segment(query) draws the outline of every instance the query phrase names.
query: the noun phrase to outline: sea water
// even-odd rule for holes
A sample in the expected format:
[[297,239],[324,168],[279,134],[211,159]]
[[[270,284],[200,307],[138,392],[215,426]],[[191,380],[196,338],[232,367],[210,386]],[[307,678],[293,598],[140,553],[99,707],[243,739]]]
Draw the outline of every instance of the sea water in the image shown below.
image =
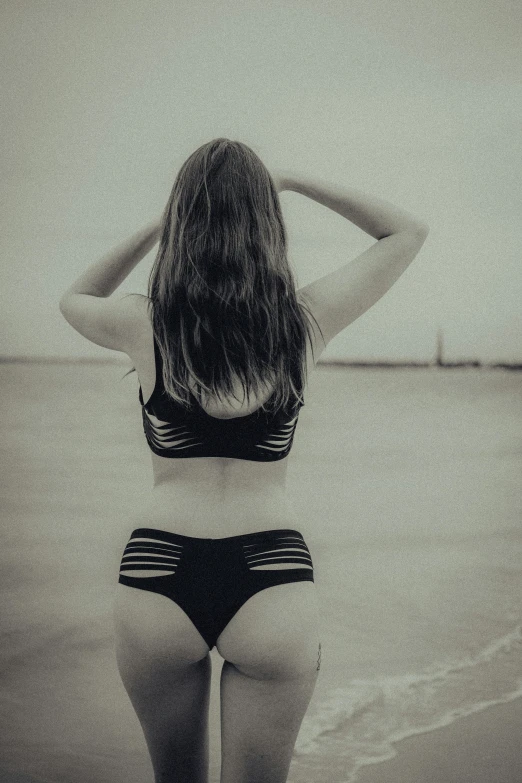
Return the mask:
[[[522,694],[522,528],[520,514],[522,379],[520,373],[483,369],[368,369],[318,368],[302,409],[287,480],[312,555],[321,607],[322,660],[318,683],[300,731],[290,769],[289,783],[354,781],[361,766],[391,757],[397,739],[429,730]],[[150,489],[151,469],[142,432],[135,374],[122,381],[127,365],[19,364],[2,364],[3,515],[0,581],[2,593],[0,700],[0,767],[47,781],[143,782],[152,778],[142,733],[120,682],[114,658],[109,608],[133,505]],[[211,711],[211,781],[218,780],[216,749],[218,704]],[[214,666],[221,660],[213,650]]]

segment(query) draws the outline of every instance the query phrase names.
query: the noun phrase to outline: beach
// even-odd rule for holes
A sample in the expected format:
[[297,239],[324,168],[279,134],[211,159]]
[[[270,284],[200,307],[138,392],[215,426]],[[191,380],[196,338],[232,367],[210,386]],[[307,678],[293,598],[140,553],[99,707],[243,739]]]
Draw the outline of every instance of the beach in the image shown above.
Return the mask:
[[[522,753],[519,747],[522,707],[522,522],[520,512],[522,373],[482,368],[349,368],[324,366],[312,376],[288,468],[288,487],[312,555],[322,612],[322,663],[319,679],[297,741],[288,783],[446,782],[517,783],[522,779]],[[118,675],[114,654],[111,612],[113,590],[133,508],[150,488],[152,469],[142,429],[135,374],[124,377],[128,364],[1,363],[3,469],[2,496],[0,699],[0,783],[29,783],[30,779],[60,783],[152,783],[152,772],[140,727]],[[213,649],[210,727],[210,783],[219,781],[219,655]]]
[[397,755],[390,761],[364,768],[357,777],[359,783],[438,783],[516,783],[522,779],[522,756],[520,747],[522,734],[522,697],[506,704],[498,705],[459,720],[446,727],[402,740],[396,747]]

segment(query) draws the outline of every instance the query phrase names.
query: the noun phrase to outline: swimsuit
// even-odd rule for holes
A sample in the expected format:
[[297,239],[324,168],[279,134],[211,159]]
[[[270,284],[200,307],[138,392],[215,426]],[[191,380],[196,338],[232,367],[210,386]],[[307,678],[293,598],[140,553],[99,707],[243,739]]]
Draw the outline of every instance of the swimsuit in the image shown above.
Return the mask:
[[[119,584],[164,595],[184,610],[211,650],[222,631],[245,602],[258,592],[272,586],[299,581],[314,581],[313,563],[308,547],[300,531],[289,529],[277,529],[220,538],[198,538],[150,528],[139,528],[133,531],[123,553],[120,566]],[[304,404],[299,402],[275,413],[267,413],[259,409],[245,416],[228,419],[219,419],[208,414],[198,404],[190,411],[166,395],[163,384],[161,356],[155,340],[156,383],[151,398],[144,404],[141,388],[139,392],[145,435],[150,448],[157,455],[169,458],[198,457],[224,457],[265,462],[283,459],[290,451],[300,408]]]
[[173,601],[188,615],[211,650],[214,646],[220,634],[242,605],[254,594],[271,586],[300,581],[314,581],[312,557],[301,533],[290,529],[277,529],[222,538],[197,538],[149,528],[138,528],[132,533],[121,560],[119,582],[125,585],[161,594]]
[[166,458],[225,457],[263,462],[281,460],[290,453],[300,408],[305,404],[298,401],[274,413],[263,411],[260,407],[248,415],[225,419],[211,416],[195,401],[190,411],[167,395],[163,384],[162,361],[159,349],[154,338],[156,374],[155,388],[145,405],[140,386],[139,397],[142,408],[143,427],[148,444],[153,453]]

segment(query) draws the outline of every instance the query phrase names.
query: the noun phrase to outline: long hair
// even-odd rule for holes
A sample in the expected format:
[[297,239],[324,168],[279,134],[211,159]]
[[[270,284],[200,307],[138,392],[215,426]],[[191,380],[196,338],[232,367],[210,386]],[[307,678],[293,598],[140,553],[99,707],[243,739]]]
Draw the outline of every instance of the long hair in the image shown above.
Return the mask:
[[294,277],[287,260],[287,236],[277,191],[270,173],[254,151],[244,143],[219,137],[201,146],[189,156],[179,171],[163,214],[158,252],[150,274],[148,291],[153,331],[163,362],[163,383],[168,396],[189,408],[194,387],[200,403],[203,395],[224,399],[234,394],[235,382],[239,381],[248,401],[269,383],[275,391],[262,408],[276,410],[292,401],[301,401],[306,379],[306,339],[310,334],[309,309],[297,301]]

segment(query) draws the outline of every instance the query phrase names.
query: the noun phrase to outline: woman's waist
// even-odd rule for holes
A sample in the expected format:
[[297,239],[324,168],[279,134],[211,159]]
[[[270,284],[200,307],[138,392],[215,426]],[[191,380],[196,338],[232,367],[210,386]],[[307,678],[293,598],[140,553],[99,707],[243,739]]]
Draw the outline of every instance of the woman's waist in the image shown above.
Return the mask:
[[153,488],[134,511],[131,521],[133,527],[150,527],[190,536],[217,538],[255,532],[262,530],[293,527],[297,522],[297,515],[284,487],[274,486],[234,488],[201,486],[192,483],[188,485],[180,482],[162,482]]

